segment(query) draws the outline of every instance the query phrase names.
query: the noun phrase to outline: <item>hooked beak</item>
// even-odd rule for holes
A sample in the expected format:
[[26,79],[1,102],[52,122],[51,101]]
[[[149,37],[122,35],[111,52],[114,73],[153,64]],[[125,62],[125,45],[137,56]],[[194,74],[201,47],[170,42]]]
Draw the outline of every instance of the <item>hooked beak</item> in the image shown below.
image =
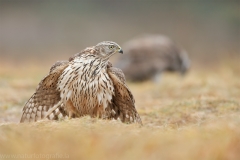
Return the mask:
[[119,53],[123,54],[123,50],[121,49],[119,49]]

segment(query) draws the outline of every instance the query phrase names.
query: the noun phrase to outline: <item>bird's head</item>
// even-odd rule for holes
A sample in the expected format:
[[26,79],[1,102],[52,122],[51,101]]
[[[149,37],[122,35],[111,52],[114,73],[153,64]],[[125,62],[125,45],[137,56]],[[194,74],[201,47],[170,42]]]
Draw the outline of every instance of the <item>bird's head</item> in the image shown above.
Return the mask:
[[123,50],[121,48],[117,43],[110,41],[104,41],[99,43],[95,46],[95,50],[99,51],[97,53],[97,55],[100,57],[104,59],[108,59],[110,57],[114,54],[116,53],[120,53],[123,54]]

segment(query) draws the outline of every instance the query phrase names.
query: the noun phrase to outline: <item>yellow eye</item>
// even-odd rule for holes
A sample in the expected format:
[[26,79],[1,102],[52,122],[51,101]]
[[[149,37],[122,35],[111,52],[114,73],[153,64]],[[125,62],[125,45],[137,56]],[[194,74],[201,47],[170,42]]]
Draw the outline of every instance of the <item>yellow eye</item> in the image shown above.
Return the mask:
[[113,49],[114,47],[115,46],[111,45],[110,44],[109,49]]

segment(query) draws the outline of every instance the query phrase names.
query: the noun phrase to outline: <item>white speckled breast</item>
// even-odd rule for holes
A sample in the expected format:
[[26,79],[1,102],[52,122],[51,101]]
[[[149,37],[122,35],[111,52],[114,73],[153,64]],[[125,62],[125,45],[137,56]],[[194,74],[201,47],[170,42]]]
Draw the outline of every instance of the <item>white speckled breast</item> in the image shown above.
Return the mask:
[[102,60],[94,55],[90,54],[86,55],[82,55],[78,57],[71,61],[69,66],[64,70],[58,81],[58,88],[60,92],[60,95],[63,100],[64,105],[69,100],[71,100],[74,106],[78,111],[80,115],[86,115],[88,114],[93,115],[93,110],[98,104],[98,106],[102,105],[104,109],[108,106],[112,99],[112,95],[114,94],[114,89],[113,84],[106,71],[107,61]]

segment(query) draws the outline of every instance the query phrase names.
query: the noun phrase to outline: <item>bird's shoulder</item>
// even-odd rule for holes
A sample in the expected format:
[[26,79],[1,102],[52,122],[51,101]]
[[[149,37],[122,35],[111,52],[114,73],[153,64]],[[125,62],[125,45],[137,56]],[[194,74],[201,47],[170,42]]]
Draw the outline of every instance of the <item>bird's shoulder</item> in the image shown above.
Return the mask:
[[96,50],[95,49],[93,45],[92,47],[88,47],[78,53],[75,54],[69,58],[70,63],[72,61],[76,58],[81,56],[85,54],[94,54],[98,51]]
[[51,75],[51,73],[58,72],[64,68],[68,65],[69,61],[58,61],[56,62],[51,66],[49,74],[50,73]]
[[107,66],[107,70],[108,74],[112,75],[114,77],[112,78],[117,78],[121,83],[125,84],[126,80],[125,76],[122,70],[118,68],[112,66],[111,62],[108,62]]
[[44,77],[40,82],[38,85],[37,90],[48,89],[46,88],[52,87],[56,87],[57,81],[60,76],[65,68],[68,66],[69,62],[70,61],[58,61],[52,65],[50,69],[49,74]]

